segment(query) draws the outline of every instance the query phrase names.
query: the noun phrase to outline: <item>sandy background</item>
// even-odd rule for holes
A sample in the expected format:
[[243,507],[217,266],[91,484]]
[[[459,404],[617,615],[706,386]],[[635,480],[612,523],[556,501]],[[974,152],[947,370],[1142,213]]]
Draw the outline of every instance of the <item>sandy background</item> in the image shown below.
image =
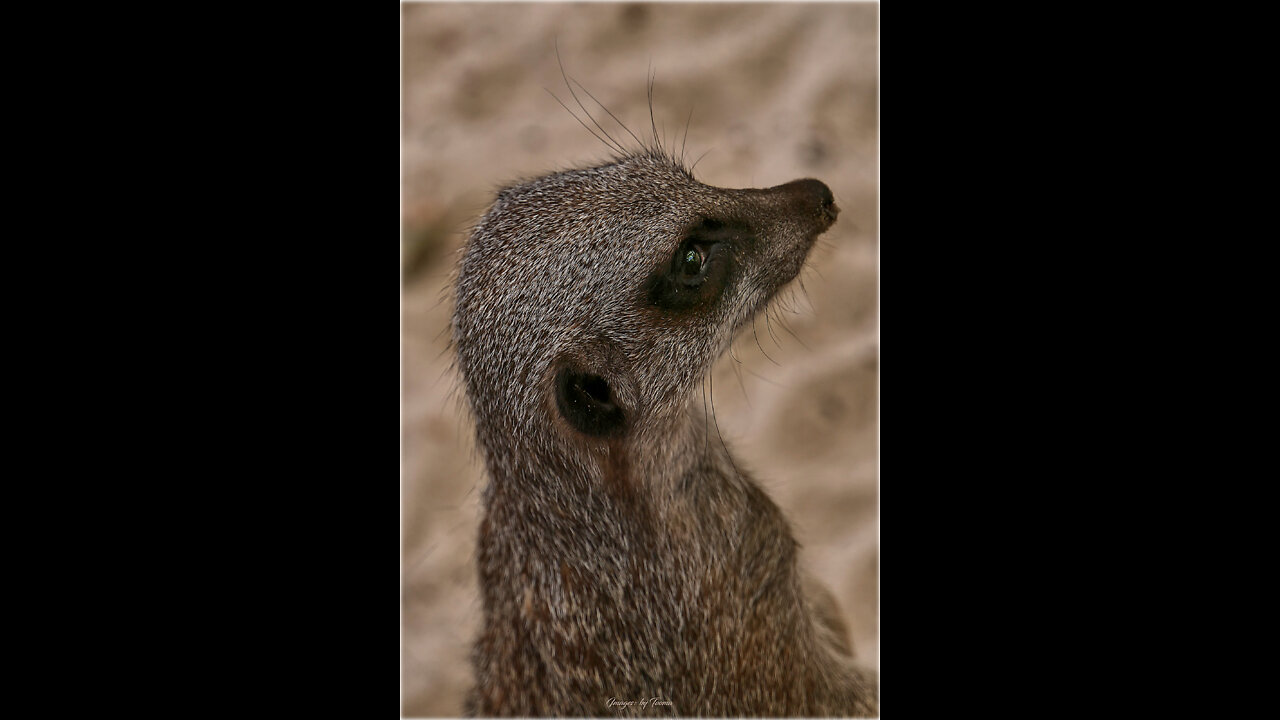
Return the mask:
[[700,182],[723,187],[767,187],[812,176],[829,184],[843,213],[814,251],[802,277],[807,293],[793,292],[784,328],[776,318],[739,340],[714,371],[715,407],[725,439],[793,521],[806,563],[840,598],[861,662],[879,668],[878,575],[878,15],[878,4],[453,4],[402,4],[402,309],[402,713],[407,716],[457,716],[469,681],[467,653],[480,617],[472,562],[483,468],[473,451],[472,429],[450,394],[455,385],[445,354],[451,300],[446,289],[455,251],[500,184],[605,159],[609,154],[543,88],[550,89],[577,110],[564,87],[553,50],[556,40],[567,70],[643,138],[649,127],[645,73],[656,72],[654,115],[670,141],[679,139],[691,108],[687,156],[691,161],[710,149],[695,169]]

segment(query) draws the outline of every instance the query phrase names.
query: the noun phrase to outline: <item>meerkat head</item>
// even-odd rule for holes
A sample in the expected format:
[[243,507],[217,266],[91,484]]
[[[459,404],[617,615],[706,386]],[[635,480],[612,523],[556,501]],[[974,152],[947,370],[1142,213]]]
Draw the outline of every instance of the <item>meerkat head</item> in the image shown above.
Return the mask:
[[500,432],[517,442],[533,423],[545,428],[550,418],[563,435],[576,439],[617,438],[669,423],[741,327],[799,272],[815,239],[832,225],[838,212],[828,187],[815,179],[800,180],[768,189],[721,189],[699,183],[680,163],[660,152],[644,151],[600,167],[557,173],[504,189],[475,229],[464,251],[457,280],[454,338],[463,377],[481,433]]

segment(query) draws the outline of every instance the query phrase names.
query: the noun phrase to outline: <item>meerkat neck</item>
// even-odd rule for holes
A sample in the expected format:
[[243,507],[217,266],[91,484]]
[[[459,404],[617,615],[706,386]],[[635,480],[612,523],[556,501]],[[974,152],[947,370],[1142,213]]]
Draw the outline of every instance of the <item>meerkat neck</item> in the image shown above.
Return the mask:
[[591,439],[571,448],[563,444],[540,445],[538,437],[522,437],[504,430],[479,433],[479,438],[489,472],[491,486],[501,489],[500,497],[505,500],[523,498],[538,502],[558,502],[602,492],[627,490],[627,501],[641,496],[664,496],[708,453],[724,454],[725,448],[712,429],[708,435],[709,421],[703,416],[701,404],[690,403],[689,407],[674,417],[639,428],[625,440]]

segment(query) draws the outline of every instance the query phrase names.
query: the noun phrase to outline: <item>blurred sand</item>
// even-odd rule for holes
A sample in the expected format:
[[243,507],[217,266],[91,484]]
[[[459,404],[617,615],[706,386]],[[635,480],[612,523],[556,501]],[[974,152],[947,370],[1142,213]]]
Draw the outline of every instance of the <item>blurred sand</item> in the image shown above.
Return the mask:
[[609,153],[543,90],[551,89],[573,108],[555,59],[556,40],[567,71],[642,137],[649,131],[645,73],[655,71],[654,115],[669,144],[678,143],[691,107],[694,111],[687,142],[690,161],[711,150],[696,167],[700,182],[723,187],[767,187],[812,176],[829,184],[843,213],[813,253],[801,278],[808,293],[795,292],[735,344],[713,373],[716,412],[724,438],[792,520],[806,563],[839,597],[861,662],[878,668],[878,181],[878,4],[458,4],[402,4],[403,38],[403,305],[402,625],[403,715],[458,716],[470,676],[467,654],[480,617],[472,562],[483,467],[474,453],[471,429],[456,398],[446,348],[451,299],[446,294],[454,253],[499,186],[517,179],[604,160]]

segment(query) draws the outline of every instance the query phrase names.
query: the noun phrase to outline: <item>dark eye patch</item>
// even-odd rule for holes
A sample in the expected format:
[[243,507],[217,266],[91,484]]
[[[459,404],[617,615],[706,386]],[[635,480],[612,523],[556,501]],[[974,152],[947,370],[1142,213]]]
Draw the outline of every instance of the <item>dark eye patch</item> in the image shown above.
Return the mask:
[[648,281],[648,300],[652,305],[668,311],[682,312],[709,308],[720,298],[736,271],[736,256],[734,250],[750,237],[746,224],[710,218],[704,218],[688,229],[682,242],[667,265],[657,271]]

